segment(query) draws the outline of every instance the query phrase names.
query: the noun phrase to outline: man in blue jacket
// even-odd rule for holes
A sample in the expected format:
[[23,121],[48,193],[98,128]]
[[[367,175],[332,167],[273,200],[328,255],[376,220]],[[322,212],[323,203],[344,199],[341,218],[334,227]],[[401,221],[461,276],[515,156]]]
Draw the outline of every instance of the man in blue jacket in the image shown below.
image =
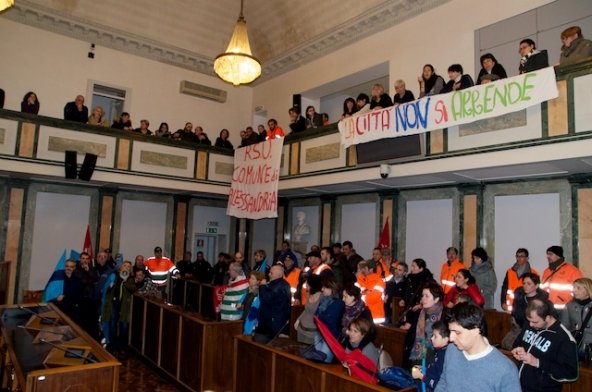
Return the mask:
[[269,281],[267,284],[264,279],[259,289],[260,308],[259,323],[255,331],[254,339],[259,342],[266,343],[283,334],[287,335],[291,309],[291,299],[290,286],[284,278],[284,269],[282,265],[276,264],[271,267],[269,275]]

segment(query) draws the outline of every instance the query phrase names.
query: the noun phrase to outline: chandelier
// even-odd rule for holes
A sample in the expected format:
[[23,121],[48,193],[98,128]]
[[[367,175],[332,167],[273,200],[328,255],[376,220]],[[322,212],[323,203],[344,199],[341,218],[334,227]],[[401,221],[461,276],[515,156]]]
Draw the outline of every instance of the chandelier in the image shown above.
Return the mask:
[[2,11],[11,7],[14,5],[14,0],[0,0],[0,11]]
[[253,56],[250,47],[246,25],[246,21],[243,15],[243,0],[241,0],[241,7],[240,14],[228,46],[225,52],[217,56],[214,62],[214,70],[221,79],[234,85],[247,84],[253,81],[261,75],[261,65],[258,59]]

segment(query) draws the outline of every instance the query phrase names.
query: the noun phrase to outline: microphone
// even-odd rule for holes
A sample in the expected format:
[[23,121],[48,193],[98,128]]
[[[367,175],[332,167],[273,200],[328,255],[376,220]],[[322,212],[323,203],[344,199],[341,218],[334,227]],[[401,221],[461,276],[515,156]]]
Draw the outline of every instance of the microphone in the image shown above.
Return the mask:
[[288,325],[289,325],[290,320],[288,319],[282,326],[276,334],[274,335],[270,341],[266,343],[267,346],[271,346],[274,341],[281,335],[284,328]]
[[90,363],[97,363],[97,360],[94,359],[84,355],[80,354],[74,350],[69,349],[62,347],[61,346],[48,341],[44,339],[40,339],[40,342],[47,344],[66,353],[67,356],[78,358],[82,359],[89,362]]
[[48,318],[41,316],[37,313],[28,308],[26,308],[20,305],[18,305],[18,309],[22,310],[35,316],[41,319],[41,323],[46,324],[56,325],[59,321],[58,319],[50,318]]

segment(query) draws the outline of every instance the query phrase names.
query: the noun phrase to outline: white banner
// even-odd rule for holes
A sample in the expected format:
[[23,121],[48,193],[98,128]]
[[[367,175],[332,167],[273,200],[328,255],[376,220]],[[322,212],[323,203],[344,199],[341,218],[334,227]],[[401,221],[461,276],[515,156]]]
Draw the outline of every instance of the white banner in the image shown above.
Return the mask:
[[256,219],[277,217],[278,186],[283,142],[283,138],[261,142],[235,150],[234,161],[234,168],[227,209],[227,215],[243,218]]
[[343,119],[339,122],[338,126],[344,148],[357,144],[385,138],[390,138],[422,133],[494,117],[520,110],[557,97],[558,91],[553,66],[543,69],[490,83],[444,94],[426,97],[405,104],[368,112]]

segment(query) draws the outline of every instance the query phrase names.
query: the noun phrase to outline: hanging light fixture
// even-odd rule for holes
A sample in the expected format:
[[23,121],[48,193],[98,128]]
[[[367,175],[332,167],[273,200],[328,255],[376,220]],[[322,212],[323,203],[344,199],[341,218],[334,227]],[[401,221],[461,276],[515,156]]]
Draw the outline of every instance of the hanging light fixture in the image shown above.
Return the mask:
[[217,56],[214,62],[214,70],[219,77],[223,80],[231,83],[236,86],[250,83],[260,76],[261,72],[261,65],[258,59],[253,56],[250,47],[246,25],[246,21],[243,15],[243,0],[241,0],[241,7],[240,14],[228,46],[225,52]]
[[2,11],[11,7],[14,5],[14,0],[0,0],[0,11]]

